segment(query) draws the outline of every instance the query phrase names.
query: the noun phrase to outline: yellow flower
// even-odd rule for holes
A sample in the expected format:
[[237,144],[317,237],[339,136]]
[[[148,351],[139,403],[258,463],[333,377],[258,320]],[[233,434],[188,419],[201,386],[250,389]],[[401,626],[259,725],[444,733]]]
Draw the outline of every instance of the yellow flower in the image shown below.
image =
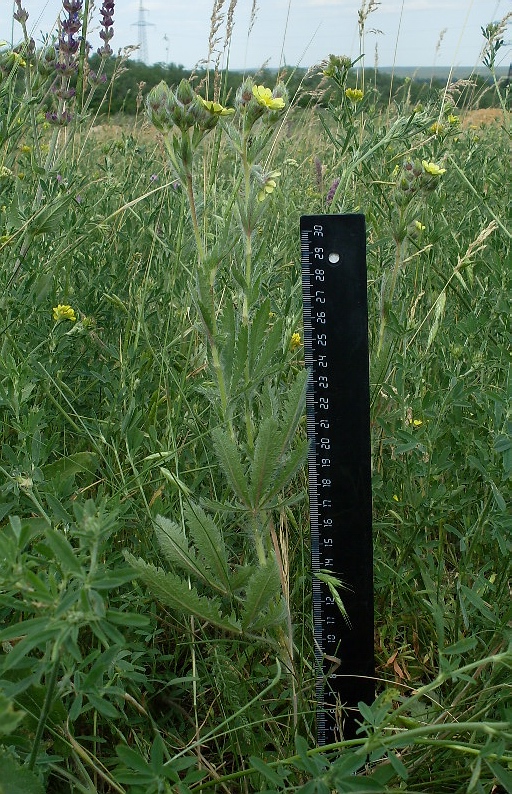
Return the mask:
[[439,176],[443,175],[446,171],[446,169],[442,168],[436,164],[432,162],[427,162],[425,159],[421,162],[425,172],[434,176]]
[[444,125],[440,123],[436,122],[430,126],[429,130],[432,134],[437,135],[442,135],[444,132]]
[[67,319],[72,322],[76,322],[76,317],[75,313],[73,309],[70,305],[65,305],[59,304],[53,308],[53,320],[56,322]]
[[450,125],[459,125],[460,121],[460,117],[452,114],[450,114],[447,119]]
[[20,54],[16,52],[12,52],[12,55],[19,66],[23,68],[26,67],[26,62]]
[[276,171],[271,171],[266,177],[262,187],[259,191],[257,197],[258,201],[263,202],[267,196],[273,192],[277,184],[275,179],[280,176],[282,172]]
[[397,502],[399,501],[399,498],[395,493],[392,498],[393,498],[393,500]]
[[413,419],[413,425],[414,427],[418,427],[422,425],[423,423],[424,422],[420,419]]
[[415,228],[420,232],[424,231],[426,227],[418,220],[415,220],[414,223]]
[[295,332],[294,334],[293,332],[290,342],[290,347],[292,351],[296,350],[301,344],[301,337],[299,333]]
[[219,103],[214,101],[206,100],[205,101],[202,97],[198,97],[203,105],[212,115],[217,116],[224,116],[222,117],[233,115],[236,111],[232,108],[227,108],[223,106]]
[[348,99],[353,102],[356,103],[360,102],[363,99],[364,95],[363,91],[359,89],[355,89],[347,88],[345,90],[345,94]]
[[261,85],[255,85],[252,89],[253,95],[259,104],[266,107],[271,110],[278,110],[284,108],[285,104],[284,100],[280,97],[273,97],[271,90]]
[[20,151],[24,154],[30,154],[32,150],[32,147],[28,145],[25,144],[20,146]]

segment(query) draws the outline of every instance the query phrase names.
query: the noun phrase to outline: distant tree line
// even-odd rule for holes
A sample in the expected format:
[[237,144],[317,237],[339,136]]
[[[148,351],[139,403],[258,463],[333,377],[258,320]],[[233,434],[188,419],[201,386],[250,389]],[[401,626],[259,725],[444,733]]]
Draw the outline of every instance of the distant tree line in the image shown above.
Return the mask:
[[[232,104],[237,90],[247,74],[259,83],[272,88],[278,79],[286,84],[290,99],[296,107],[322,106],[339,101],[339,89],[324,77],[320,67],[309,69],[286,66],[279,70],[271,69],[250,70],[246,72],[232,70],[216,75],[203,69],[197,69],[192,72],[181,65],[160,63],[148,65],[141,61],[131,60],[120,62],[113,56],[102,63],[99,55],[94,55],[88,60],[92,72],[105,74],[107,79],[96,87],[90,108],[95,111],[99,109],[100,115],[113,115],[121,113],[132,115],[143,111],[146,97],[150,90],[162,80],[174,87],[183,79],[190,79],[203,96],[213,99],[213,85],[220,91],[220,101],[227,105]],[[364,85],[365,92],[372,91],[374,106],[385,108],[391,101],[412,105],[427,104],[430,99],[435,100],[446,87],[446,80],[439,77],[426,78],[418,75],[404,76],[376,69],[359,69],[355,67],[349,72],[346,88],[358,88]],[[480,108],[499,107],[500,103],[491,76],[487,78],[479,74],[468,75],[466,81],[461,81],[461,90],[452,96],[457,108]],[[502,77],[500,83],[503,93],[510,87],[510,78]],[[23,77],[20,69],[16,80],[23,91]],[[75,77],[71,77],[71,85],[75,86]]]
[[[213,75],[197,69],[192,73],[180,65],[158,63],[150,66],[140,61],[128,60],[123,65],[113,82],[107,78],[106,87],[97,90],[92,106],[96,109],[102,100],[101,112],[111,114],[123,113],[135,115],[151,88],[163,80],[170,85],[177,85],[181,79],[192,77],[195,85],[204,88],[208,76],[210,87],[214,80]],[[364,72],[364,83],[366,90],[373,90],[376,104],[384,107],[388,105],[390,98],[398,102],[406,101],[412,104],[426,103],[446,87],[446,81],[439,78],[425,79],[414,77],[393,76],[389,73],[367,68]],[[278,74],[276,70],[262,69],[252,77],[268,86],[272,86],[278,78],[285,82],[294,104],[304,107],[315,104],[324,105],[330,100],[336,102],[336,89],[328,87],[319,70],[307,70],[303,68],[284,67]],[[471,84],[464,86],[456,101],[458,108],[477,107],[485,108],[499,106],[497,95],[491,80],[479,75],[468,75]],[[229,105],[244,77],[244,73],[236,70],[220,74],[221,100]],[[355,68],[349,74],[347,87],[361,86],[362,71]],[[111,59],[102,67],[110,79],[116,68],[116,59]],[[99,56],[93,56],[90,63],[93,71],[99,68]]]

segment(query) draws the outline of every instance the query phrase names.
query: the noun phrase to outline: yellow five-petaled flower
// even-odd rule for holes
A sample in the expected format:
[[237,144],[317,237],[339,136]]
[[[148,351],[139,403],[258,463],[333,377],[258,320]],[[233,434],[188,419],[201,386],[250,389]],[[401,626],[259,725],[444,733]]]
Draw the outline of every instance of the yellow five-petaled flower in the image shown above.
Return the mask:
[[212,115],[217,116],[221,116],[223,117],[233,115],[236,111],[232,108],[227,108],[223,106],[219,103],[214,101],[205,100],[201,97],[199,97],[203,105]]
[[442,168],[436,164],[432,162],[427,162],[425,159],[421,162],[425,172],[434,176],[439,176],[443,175],[446,171],[446,169]]
[[285,107],[285,101],[280,97],[273,97],[271,90],[261,85],[255,85],[252,89],[252,93],[259,104],[266,107],[271,110],[279,110]]
[[76,322],[76,317],[75,313],[73,309],[70,305],[65,305],[59,304],[53,308],[53,321],[58,322],[66,319],[72,322]]

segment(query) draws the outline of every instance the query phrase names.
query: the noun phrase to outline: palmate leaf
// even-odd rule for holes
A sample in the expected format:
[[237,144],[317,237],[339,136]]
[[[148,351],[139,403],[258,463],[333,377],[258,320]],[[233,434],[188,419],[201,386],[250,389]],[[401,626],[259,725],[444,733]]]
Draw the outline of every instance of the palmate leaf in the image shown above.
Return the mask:
[[235,326],[235,322],[234,307],[232,301],[226,301],[220,321],[220,331],[219,335],[222,342],[220,345],[220,361],[228,391],[228,399],[231,391],[231,375],[234,356],[235,344],[237,337]]
[[253,507],[260,506],[271,483],[281,450],[282,442],[281,433],[278,432],[278,426],[276,420],[271,417],[264,420],[260,426],[254,449],[254,454],[250,474],[250,496]]
[[247,479],[242,464],[240,460],[238,448],[225,431],[221,428],[215,428],[212,435],[214,441],[215,451],[230,485],[240,501],[246,506],[250,506],[250,501],[247,484]]
[[[302,439],[291,452],[284,464],[275,475],[272,482],[272,486],[267,493],[267,502],[276,496],[279,492],[283,490],[286,486],[303,466],[307,455],[309,444],[308,439]],[[299,493],[297,498],[301,498]]]
[[252,379],[254,366],[260,354],[267,336],[270,310],[270,302],[267,297],[262,303],[256,312],[250,325],[249,334],[248,359],[249,372]]
[[257,352],[256,360],[253,366],[252,374],[253,378],[259,377],[260,382],[268,373],[267,367],[277,350],[281,348],[283,336],[283,321],[278,318],[275,322],[270,332],[265,335],[263,343]]
[[224,594],[231,593],[230,573],[224,540],[219,529],[213,520],[197,505],[190,504],[185,510],[186,525],[202,562],[207,570],[203,574],[208,577],[210,585]]
[[299,374],[291,388],[279,426],[273,418],[264,420],[260,428],[256,442],[250,478],[252,505],[261,507],[284,488],[303,463],[307,452],[307,441],[301,442],[288,457],[288,451],[291,445],[299,422],[304,412],[306,391],[307,373],[304,371]]
[[188,582],[173,572],[167,572],[148,563],[126,552],[125,556],[130,565],[134,567],[138,574],[156,598],[180,615],[190,617],[194,617],[201,621],[205,621],[218,628],[237,635],[241,634],[241,627],[238,621],[233,617],[227,617],[222,614],[220,600],[214,597],[205,597],[200,595],[195,588],[190,586]]
[[182,570],[208,584],[209,582],[202,570],[198,565],[194,549],[190,547],[187,539],[180,525],[158,514],[155,521],[155,532],[160,547],[168,562],[179,567]]
[[279,573],[276,560],[271,558],[267,564],[260,567],[253,573],[247,585],[246,595],[243,613],[242,614],[242,625],[244,629],[253,628],[256,624],[263,629],[265,623],[264,619],[264,615],[268,608],[271,601],[279,595],[281,591]]
[[291,444],[294,435],[298,425],[304,413],[306,400],[306,388],[308,373],[305,369],[299,372],[289,392],[285,407],[281,418],[282,436],[282,448],[281,453],[284,454]]

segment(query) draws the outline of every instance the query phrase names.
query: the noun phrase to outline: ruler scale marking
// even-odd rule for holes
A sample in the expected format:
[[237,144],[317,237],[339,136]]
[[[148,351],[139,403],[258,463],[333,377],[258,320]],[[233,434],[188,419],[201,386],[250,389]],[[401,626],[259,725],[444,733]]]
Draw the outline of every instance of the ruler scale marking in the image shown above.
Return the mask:
[[[356,704],[360,701],[370,703],[374,698],[373,609],[368,357],[365,242],[364,216],[360,215],[320,215],[301,217],[301,254],[303,295],[305,364],[309,372],[306,406],[306,423],[310,444],[308,463],[313,583],[314,648],[317,671],[317,737],[319,746],[355,736],[359,715]],[[351,624],[345,621],[331,591],[315,574],[329,573],[343,581],[345,587],[339,592]]]

